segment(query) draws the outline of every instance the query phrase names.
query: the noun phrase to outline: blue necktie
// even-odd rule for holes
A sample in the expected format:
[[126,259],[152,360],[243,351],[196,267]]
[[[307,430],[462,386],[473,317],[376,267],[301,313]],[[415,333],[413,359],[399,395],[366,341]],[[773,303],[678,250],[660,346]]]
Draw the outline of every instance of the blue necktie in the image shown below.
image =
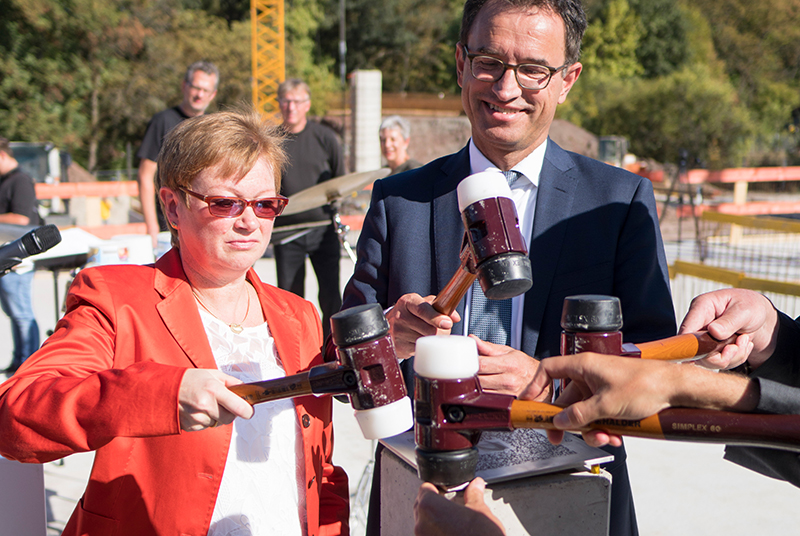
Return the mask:
[[[472,299],[469,318],[469,333],[477,336],[483,340],[497,344],[509,345],[511,338],[511,322],[512,312],[511,299],[501,300],[488,300],[476,279],[472,288]],[[515,171],[503,171],[510,187],[516,181],[521,174]]]

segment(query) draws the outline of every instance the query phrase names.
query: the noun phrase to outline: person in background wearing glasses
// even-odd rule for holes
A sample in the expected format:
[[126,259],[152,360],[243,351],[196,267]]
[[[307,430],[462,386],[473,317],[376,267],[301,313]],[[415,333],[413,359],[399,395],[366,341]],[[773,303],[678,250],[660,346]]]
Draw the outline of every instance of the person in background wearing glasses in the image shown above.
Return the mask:
[[80,534],[156,535],[175,534],[329,535],[348,534],[348,486],[345,471],[332,465],[331,398],[308,396],[251,406],[226,387],[291,375],[322,362],[320,321],[313,304],[262,282],[252,267],[268,245],[274,220],[288,203],[278,192],[285,159],[282,134],[253,111],[210,114],[183,121],[168,135],[158,159],[161,207],[170,228],[173,248],[152,265],[99,266],[80,271],[69,291],[66,313],[47,342],[0,389],[0,455],[23,462],[44,463],[77,452],[95,451],[95,461],[85,493],[63,532],[65,536]]
[[[330,317],[341,308],[340,275],[341,246],[331,218],[331,206],[324,206],[278,218],[275,224],[275,233],[285,228],[293,229],[291,233],[280,236],[288,239],[285,244],[278,241],[274,245],[278,287],[292,292],[304,297],[305,268],[306,256],[310,259],[318,281],[318,301],[322,315],[323,330],[326,337],[330,329]],[[333,130],[307,117],[311,104],[311,94],[307,83],[295,78],[289,78],[278,86],[278,100],[283,121],[282,127],[287,133],[286,149],[289,159],[289,164],[282,184],[281,193],[287,197],[344,174],[344,161],[341,147]],[[306,232],[297,238],[298,230],[304,228]]]
[[397,115],[392,115],[384,119],[379,128],[379,132],[381,152],[391,170],[391,175],[401,173],[421,166],[420,162],[410,158],[407,152],[410,141],[410,126],[408,121]]
[[[484,389],[519,395],[535,374],[540,359],[559,354],[561,309],[566,295],[601,294],[620,297],[625,323],[626,341],[639,342],[675,335],[676,327],[667,267],[651,183],[646,179],[560,148],[548,136],[558,106],[565,102],[581,71],[580,46],[587,19],[578,0],[467,0],[464,6],[460,39],[455,48],[457,80],[461,88],[462,104],[472,128],[472,138],[461,151],[405,173],[374,182],[371,204],[357,246],[358,263],[344,293],[343,308],[376,301],[386,309],[399,357],[411,357],[417,337],[439,333],[472,334],[479,337],[480,379]],[[510,172],[511,190],[532,265],[533,287],[510,302],[507,315],[491,309],[473,287],[451,317],[437,313],[430,304],[457,270],[464,231],[458,207],[456,187],[467,175],[491,169]],[[611,536],[626,536],[638,533],[623,447],[607,447],[616,459],[605,468],[613,475],[610,522]],[[370,510],[370,530],[377,531],[379,510],[373,501]],[[483,331],[481,320],[496,319],[496,327]],[[402,366],[410,371],[410,358]],[[381,493],[373,486],[373,498]]]
[[154,249],[157,245],[158,232],[167,230],[166,223],[157,208],[159,195],[156,185],[156,161],[166,135],[183,120],[203,114],[216,95],[220,76],[218,68],[212,63],[205,61],[198,61],[188,67],[181,85],[182,101],[180,105],[169,108],[154,115],[148,125],[141,146],[136,155],[140,160],[138,172],[139,195],[147,233],[151,236]]

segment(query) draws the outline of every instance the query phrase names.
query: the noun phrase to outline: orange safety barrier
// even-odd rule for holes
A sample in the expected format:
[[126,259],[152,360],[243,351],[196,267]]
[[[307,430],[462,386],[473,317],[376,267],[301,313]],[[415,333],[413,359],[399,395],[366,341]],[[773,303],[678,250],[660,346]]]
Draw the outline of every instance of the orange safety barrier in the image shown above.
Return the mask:
[[340,216],[342,223],[349,226],[351,230],[358,231],[362,230],[365,215],[343,215]]
[[91,226],[80,226],[79,228],[103,240],[108,240],[120,235],[126,235],[147,234],[145,223],[128,223],[130,224]]
[[66,199],[74,197],[111,197],[126,196],[137,197],[139,194],[137,181],[110,181],[108,182],[68,182],[55,184],[39,183],[35,184],[36,195],[38,199],[42,199],[59,198]]
[[692,184],[700,184],[709,182],[714,183],[759,182],[769,182],[796,181],[800,180],[800,166],[790,166],[786,167],[735,168],[713,171],[701,169],[695,169],[688,171],[688,173],[681,177],[681,182]]

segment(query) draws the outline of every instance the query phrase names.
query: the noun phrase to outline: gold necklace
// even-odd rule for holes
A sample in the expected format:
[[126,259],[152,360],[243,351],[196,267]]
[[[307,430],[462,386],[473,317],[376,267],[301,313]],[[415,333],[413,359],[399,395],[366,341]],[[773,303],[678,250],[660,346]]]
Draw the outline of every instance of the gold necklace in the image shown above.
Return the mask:
[[191,290],[198,303],[210,314],[227,325],[234,334],[238,334],[242,333],[243,329],[242,323],[246,320],[249,314],[251,298],[250,297],[249,289],[246,286],[247,296],[247,306],[245,315],[240,323],[228,323],[223,320],[207,307],[196,292],[192,286]]

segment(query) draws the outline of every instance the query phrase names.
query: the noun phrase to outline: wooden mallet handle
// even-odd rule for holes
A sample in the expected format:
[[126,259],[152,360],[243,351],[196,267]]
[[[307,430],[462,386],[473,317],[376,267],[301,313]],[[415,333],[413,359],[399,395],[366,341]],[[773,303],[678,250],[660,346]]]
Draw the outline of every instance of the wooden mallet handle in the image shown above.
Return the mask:
[[445,287],[437,295],[432,304],[433,308],[440,313],[450,315],[456,308],[478,276],[474,269],[471,250],[469,244],[465,242],[460,254],[460,264],[459,268]]

